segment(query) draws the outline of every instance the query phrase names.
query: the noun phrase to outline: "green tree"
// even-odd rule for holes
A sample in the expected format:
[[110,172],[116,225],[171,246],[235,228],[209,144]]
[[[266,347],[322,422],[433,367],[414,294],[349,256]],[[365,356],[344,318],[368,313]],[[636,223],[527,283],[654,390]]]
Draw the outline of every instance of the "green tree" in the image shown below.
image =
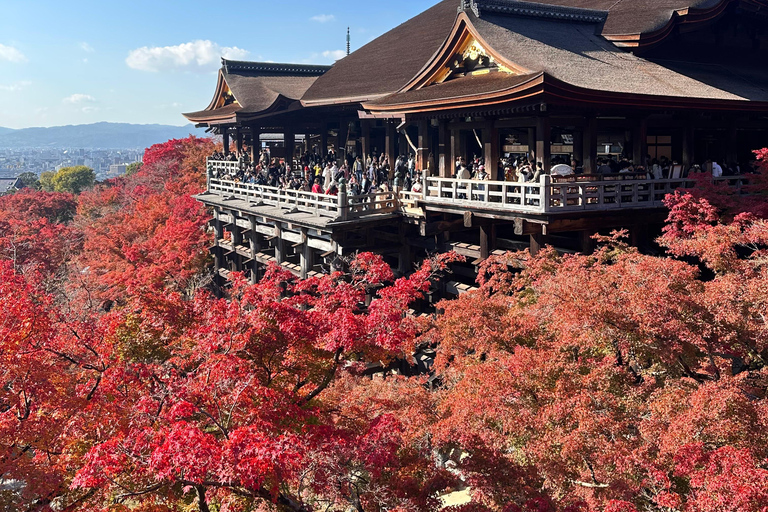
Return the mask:
[[49,171],[45,172],[41,173],[39,181],[40,181],[40,185],[42,190],[46,192],[54,192],[54,186],[53,179],[56,173]]
[[126,169],[125,176],[130,176],[140,171],[143,166],[143,162],[135,162],[128,165],[127,165]]
[[36,173],[32,172],[26,172],[19,175],[18,178],[23,183],[25,187],[35,190],[40,190],[40,182]]
[[95,174],[92,169],[84,166],[77,166],[75,167],[68,167],[60,169],[52,178],[53,187],[55,192],[67,192],[77,194],[93,186],[95,182]]

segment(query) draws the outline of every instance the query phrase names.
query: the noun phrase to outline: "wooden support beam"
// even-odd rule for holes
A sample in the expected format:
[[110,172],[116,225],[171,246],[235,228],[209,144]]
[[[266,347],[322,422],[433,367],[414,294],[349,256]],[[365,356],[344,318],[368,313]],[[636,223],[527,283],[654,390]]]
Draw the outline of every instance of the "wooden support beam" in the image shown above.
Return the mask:
[[460,132],[458,128],[452,128],[450,131],[450,150],[451,160],[449,163],[448,174],[444,177],[451,178],[456,174],[456,163],[457,159],[464,155],[461,154]]
[[254,166],[257,163],[260,157],[261,144],[260,141],[260,130],[256,127],[251,127],[251,161]]
[[583,169],[584,173],[595,173],[597,170],[597,121],[594,115],[590,115],[586,120],[585,126],[583,130],[582,140],[583,144],[582,148],[583,164]]
[[363,162],[366,162],[368,157],[370,156],[371,147],[370,140],[370,122],[366,120],[360,120],[361,126],[361,136],[362,156]]
[[646,164],[648,150],[647,141],[648,124],[646,118],[641,118],[634,120],[632,127],[633,160],[632,160],[634,165],[641,165],[645,166]]
[[452,176],[450,170],[454,164],[451,162],[450,137],[447,121],[441,119],[438,129],[438,146],[437,167],[438,175],[443,178],[446,178]]
[[492,252],[496,249],[496,227],[493,223],[489,225],[480,225],[480,258],[484,260],[488,258]]
[[295,151],[295,134],[292,129],[286,129],[284,133],[285,159],[287,165],[292,166],[293,164],[293,159]]
[[532,256],[536,256],[546,245],[546,236],[541,232],[530,234],[530,247],[529,251]]
[[536,159],[537,163],[541,163],[545,173],[548,173],[551,167],[551,123],[549,117],[542,115],[537,117],[536,134]]
[[274,226],[275,237],[276,237],[274,242],[275,246],[275,259],[278,265],[282,264],[285,260],[286,252],[285,254],[284,240],[282,236],[282,229],[279,224]]
[[396,148],[397,136],[395,122],[391,120],[386,120],[385,137],[385,151],[389,158],[390,164],[392,168],[390,172],[391,177],[394,173],[394,163],[398,156]]
[[430,146],[429,135],[429,121],[425,120],[420,120],[417,124],[418,131],[417,140],[416,170],[422,170],[427,168],[427,160]]
[[236,127],[236,147],[238,155],[242,154],[243,149],[244,145],[244,140],[243,133],[240,127]]
[[323,160],[327,159],[328,149],[328,127],[327,123],[321,123],[320,144],[320,155]]
[[683,128],[682,139],[682,163],[685,170],[690,169],[695,161],[694,149],[695,145],[695,134],[692,120],[690,120],[688,124]]
[[224,154],[229,156],[230,152],[230,136],[228,127],[224,127],[222,131],[223,142]]
[[304,238],[304,242],[301,246],[301,250],[299,254],[300,258],[300,279],[306,279],[314,266],[314,252],[308,243],[307,230],[302,228],[302,237]]
[[499,132],[493,123],[488,123],[482,130],[482,137],[484,158],[485,170],[490,176],[490,180],[495,180],[504,181],[506,178],[498,176],[498,164],[500,156],[499,145],[500,139]]
[[261,246],[260,235],[256,230],[256,220],[254,216],[250,218],[251,227],[249,240],[252,258],[251,265],[251,276],[250,280],[251,284],[256,284],[261,277],[260,275],[259,262],[255,259],[255,255],[261,252],[262,247]]

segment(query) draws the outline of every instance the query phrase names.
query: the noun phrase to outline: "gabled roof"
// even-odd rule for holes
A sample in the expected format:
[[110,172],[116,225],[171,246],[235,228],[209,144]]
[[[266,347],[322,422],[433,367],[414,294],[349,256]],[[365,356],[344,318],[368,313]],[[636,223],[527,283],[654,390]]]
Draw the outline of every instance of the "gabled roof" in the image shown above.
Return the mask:
[[[489,105],[492,97],[498,102],[530,97],[533,93],[542,95],[541,101],[585,101],[642,105],[690,107],[695,102],[710,102],[713,107],[752,108],[768,106],[768,80],[755,80],[754,72],[749,76],[691,63],[686,65],[652,62],[621,50],[600,35],[604,15],[595,10],[565,9],[508,0],[494,0],[488,3],[467,2],[466,10],[460,13],[449,36],[430,62],[398,93],[364,103],[364,107],[372,112],[419,112],[429,105],[443,109],[449,106]],[[467,77],[436,85],[432,81],[452,55],[460,54],[468,38],[472,38],[508,74],[492,73],[486,77]]]
[[184,114],[191,122],[201,123],[234,121],[238,117],[258,115],[281,109],[288,109],[299,100],[319,76],[326,72],[331,66],[266,63],[223,60],[215,95],[209,106],[203,111]]
[[312,85],[302,99],[304,105],[311,105],[341,103],[352,103],[368,100],[398,91],[427,63],[446,38],[457,16],[458,0],[442,0],[436,5],[381,36],[335,63],[333,67]]

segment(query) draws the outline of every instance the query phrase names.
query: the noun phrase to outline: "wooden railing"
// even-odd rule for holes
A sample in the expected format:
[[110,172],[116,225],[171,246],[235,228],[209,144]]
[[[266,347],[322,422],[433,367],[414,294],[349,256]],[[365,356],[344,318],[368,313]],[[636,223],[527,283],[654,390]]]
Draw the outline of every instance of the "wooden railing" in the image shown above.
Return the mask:
[[[338,195],[327,195],[224,180],[219,177],[236,173],[239,169],[239,162],[221,161],[208,159],[208,192],[225,195],[339,220],[353,220],[375,214],[403,213],[409,215],[424,205],[454,206],[470,210],[495,210],[525,213],[562,213],[574,211],[605,211],[617,209],[661,208],[665,197],[676,190],[694,186],[695,181],[688,178],[666,179],[647,179],[646,175],[586,175],[558,176],[542,175],[538,182],[520,182],[463,180],[449,178],[423,177],[421,193],[401,191],[397,192],[378,192],[357,196],[347,195],[345,186],[340,186]],[[739,193],[749,178],[742,176],[713,178],[714,183],[724,184],[733,188]]]
[[320,217],[326,217],[337,218],[342,216],[342,212],[346,208],[341,196],[327,195],[261,185],[209,178],[208,192],[244,200],[257,204],[266,205],[313,214]]

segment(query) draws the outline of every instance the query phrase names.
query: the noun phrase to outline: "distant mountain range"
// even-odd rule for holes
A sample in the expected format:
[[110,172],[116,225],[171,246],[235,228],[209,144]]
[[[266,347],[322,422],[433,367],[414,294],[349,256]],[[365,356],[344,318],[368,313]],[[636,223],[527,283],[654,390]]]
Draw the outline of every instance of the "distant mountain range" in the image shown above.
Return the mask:
[[120,123],[101,123],[82,125],[73,125],[45,128],[30,128],[14,130],[0,127],[0,148],[19,148],[23,147],[36,148],[116,148],[143,148],[172,139],[184,138],[192,134],[198,136],[205,136],[204,130],[197,129],[191,124],[182,127],[165,125],[140,125]]

